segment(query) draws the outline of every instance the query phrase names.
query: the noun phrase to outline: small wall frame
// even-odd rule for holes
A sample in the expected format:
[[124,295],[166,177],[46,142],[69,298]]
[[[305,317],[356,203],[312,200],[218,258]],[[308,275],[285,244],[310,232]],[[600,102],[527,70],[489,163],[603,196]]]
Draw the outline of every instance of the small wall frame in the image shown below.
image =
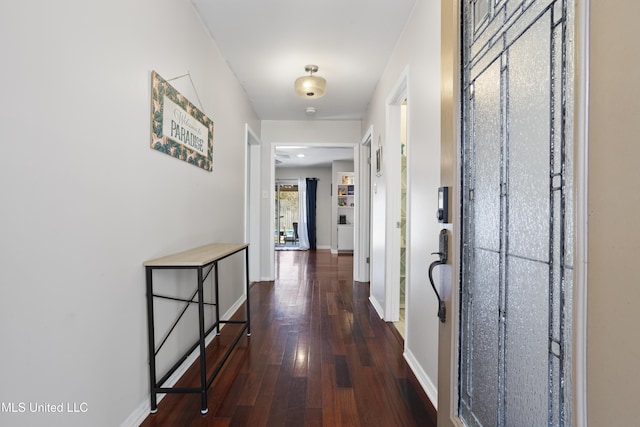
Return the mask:
[[383,149],[381,145],[378,145],[375,152],[375,162],[376,174],[378,177],[382,175],[382,169],[383,153]]

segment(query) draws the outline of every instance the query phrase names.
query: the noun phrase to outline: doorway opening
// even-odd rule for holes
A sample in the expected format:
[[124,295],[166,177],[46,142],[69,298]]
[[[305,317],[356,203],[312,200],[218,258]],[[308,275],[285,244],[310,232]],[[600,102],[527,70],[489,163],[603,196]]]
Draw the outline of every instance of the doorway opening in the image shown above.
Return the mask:
[[277,181],[275,185],[275,221],[276,227],[274,231],[274,246],[276,250],[284,250],[299,249],[298,221],[299,215],[299,197],[298,184],[290,181]]
[[400,334],[404,339],[405,333],[405,316],[406,296],[407,256],[406,252],[407,230],[407,125],[407,102],[406,99],[400,104],[400,218],[399,222],[400,236],[400,245],[399,250],[400,254],[399,295],[399,320],[393,323]]
[[[407,256],[406,249],[409,243],[410,225],[406,220],[406,214],[410,206],[410,196],[407,190],[409,186],[408,177],[409,136],[408,127],[409,116],[408,81],[408,67],[400,77],[396,86],[387,99],[386,105],[387,121],[387,137],[385,143],[383,166],[387,184],[386,194],[387,212],[386,224],[387,234],[385,245],[386,270],[385,301],[384,317],[389,322],[393,322],[402,337],[406,336],[406,328],[404,322],[400,322],[401,308],[405,301],[404,295],[409,294],[410,278],[410,261]],[[405,309],[403,313],[407,318],[410,314]]]
[[[315,177],[323,171],[314,170],[312,174],[298,174],[302,169],[314,167],[308,164],[294,167],[290,166],[285,167],[282,163],[290,163],[278,155],[278,150],[304,147],[309,150],[342,149],[346,148],[352,151],[353,155],[350,159],[354,166],[354,175],[359,177],[360,169],[360,151],[359,144],[342,142],[272,142],[270,148],[270,155],[271,159],[269,193],[263,192],[263,197],[270,199],[268,214],[270,225],[264,229],[268,262],[264,267],[268,272],[268,280],[273,280],[275,276],[275,249],[286,250],[295,248],[289,241],[287,245],[276,245],[279,241],[278,236],[281,229],[278,223],[280,214],[277,208],[276,183],[288,179],[299,186],[298,192],[303,194],[299,209],[303,211],[300,217],[299,230],[298,250],[309,248],[309,241],[305,239],[305,232],[308,236],[307,228],[303,222],[307,217],[306,212],[306,196],[307,192],[306,181],[299,178],[305,176],[309,178]],[[330,171],[323,179],[318,179],[317,195],[318,205],[316,223],[317,227],[316,236],[316,249],[331,249],[335,238],[336,224],[338,220],[333,217],[332,200],[332,181],[336,174]],[[361,270],[360,242],[361,234],[359,227],[354,227],[354,246],[353,253],[354,261],[358,260],[358,268],[354,268],[354,281],[356,278],[356,272]],[[359,203],[354,202],[354,218],[359,218],[360,212]],[[309,160],[318,160],[316,155],[305,156],[300,162],[305,163]],[[286,177],[278,177],[277,170],[285,170],[289,172]],[[328,211],[320,212],[322,207],[329,207]],[[331,160],[325,167],[332,169]],[[320,201],[323,196],[326,201]],[[298,178],[292,179],[296,174]],[[322,166],[315,165],[321,169]]]

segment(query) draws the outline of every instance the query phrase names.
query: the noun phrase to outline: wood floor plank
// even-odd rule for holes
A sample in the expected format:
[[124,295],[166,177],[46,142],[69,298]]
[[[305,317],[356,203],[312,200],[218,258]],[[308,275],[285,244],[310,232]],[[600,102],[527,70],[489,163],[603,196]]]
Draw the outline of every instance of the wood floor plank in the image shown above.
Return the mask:
[[323,427],[332,427],[341,425],[341,416],[337,406],[336,405],[336,398],[337,388],[335,378],[335,367],[331,364],[323,363],[322,368],[322,413]]
[[336,383],[337,388],[352,388],[351,378],[348,365],[346,356],[340,355],[336,355],[334,365],[335,369]]
[[[199,395],[166,395],[159,404],[157,413],[148,416],[141,427],[191,426],[310,427],[326,426],[407,427],[428,427],[436,425],[436,413],[402,356],[403,346],[402,340],[391,326],[382,321],[369,303],[369,283],[352,282],[353,257],[320,251],[285,251],[276,253],[276,281],[254,283],[250,290],[252,307],[252,336],[242,338],[208,391],[209,414],[201,415]],[[207,348],[208,372],[233,339],[235,325],[227,325]],[[197,386],[199,379],[197,360],[178,383],[185,386]],[[237,314],[241,319],[244,307]]]
[[300,427],[304,422],[306,409],[305,406],[307,387],[307,379],[300,377],[294,377],[291,382],[287,401],[288,401],[285,426],[290,427]]
[[280,365],[269,365],[266,369],[258,396],[250,414],[246,425],[249,426],[262,427],[267,425],[269,410],[274,399],[277,381],[279,376],[280,369]]
[[309,354],[310,348],[308,328],[304,325],[304,329],[299,333],[292,375],[295,377],[307,377],[308,372]]
[[323,423],[322,418],[322,409],[318,408],[308,408],[305,410],[304,427],[322,427]]
[[361,426],[360,419],[355,401],[354,390],[342,388],[337,390],[335,394],[338,406],[340,411],[341,423],[340,425],[353,427],[357,427]]

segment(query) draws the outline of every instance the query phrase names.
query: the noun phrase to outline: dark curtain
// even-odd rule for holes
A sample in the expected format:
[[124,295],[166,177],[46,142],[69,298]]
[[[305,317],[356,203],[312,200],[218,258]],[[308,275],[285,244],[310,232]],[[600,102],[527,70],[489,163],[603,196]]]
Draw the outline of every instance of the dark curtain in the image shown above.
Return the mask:
[[306,178],[306,187],[307,195],[306,200],[307,228],[310,249],[316,249],[316,204],[317,182],[317,178]]

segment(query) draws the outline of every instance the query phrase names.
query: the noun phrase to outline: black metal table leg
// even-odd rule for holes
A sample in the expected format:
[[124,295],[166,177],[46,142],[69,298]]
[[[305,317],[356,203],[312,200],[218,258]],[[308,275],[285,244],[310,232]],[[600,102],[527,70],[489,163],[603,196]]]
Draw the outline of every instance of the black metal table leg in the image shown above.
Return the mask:
[[149,362],[150,399],[151,413],[157,413],[157,407],[156,378],[155,355],[155,343],[154,320],[153,290],[152,277],[152,273],[153,269],[150,267],[146,267],[146,281],[147,303],[148,338]]
[[207,404],[207,386],[206,363],[205,331],[204,310],[203,271],[202,267],[198,267],[197,271],[198,279],[198,297],[199,319],[199,330],[200,362],[201,392],[201,413],[205,415],[208,411]]
[[246,312],[247,332],[247,336],[251,336],[250,317],[250,299],[249,294],[250,290],[249,269],[249,251],[248,247],[245,247],[245,263],[246,285]]
[[219,310],[220,306],[219,302],[219,298],[218,277],[219,279],[218,270],[218,264],[216,261],[214,267],[215,268],[214,277],[214,295],[215,301],[216,323],[216,335],[220,336],[220,314]]

